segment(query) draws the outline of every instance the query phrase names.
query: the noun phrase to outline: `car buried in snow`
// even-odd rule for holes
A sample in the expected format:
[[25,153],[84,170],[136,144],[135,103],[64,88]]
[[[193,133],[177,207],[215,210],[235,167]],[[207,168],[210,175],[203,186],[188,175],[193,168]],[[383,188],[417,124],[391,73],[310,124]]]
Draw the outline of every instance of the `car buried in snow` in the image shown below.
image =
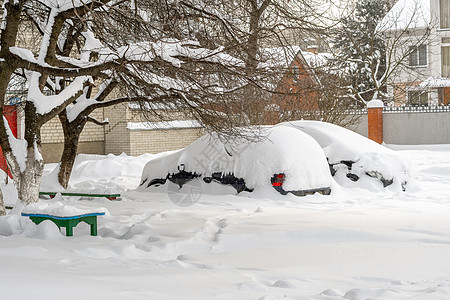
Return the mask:
[[169,184],[175,184],[181,189],[188,182],[200,180],[207,184],[214,182],[219,184],[233,187],[237,193],[245,191],[249,192],[259,187],[270,186],[283,195],[290,193],[299,196],[317,193],[330,194],[331,190],[332,178],[324,153],[318,143],[311,137],[303,132],[287,126],[274,126],[272,127],[263,127],[259,139],[234,138],[224,141],[215,134],[208,134],[197,140],[189,146],[181,150],[163,155],[148,162],[144,168],[139,189],[143,190]]
[[408,182],[411,182],[411,162],[405,157],[397,152],[390,149],[352,131],[336,125],[324,122],[314,121],[305,121],[297,121],[282,123],[280,125],[297,129],[313,137],[321,146],[327,158],[331,173],[336,180],[340,183],[346,179],[354,182],[358,182],[362,179],[372,179],[377,184],[396,190],[406,190]]
[[200,180],[207,184],[214,182],[226,186],[231,186],[239,193],[245,191],[249,192],[260,187],[271,186],[282,195],[291,194],[302,196],[317,193],[329,195],[334,181],[344,186],[351,182],[358,187],[387,187],[394,190],[405,190],[410,179],[410,162],[400,154],[347,129],[329,123],[314,121],[294,121],[271,126],[263,127],[260,138],[256,140],[241,138],[235,138],[224,141],[215,134],[205,135],[184,149],[165,154],[148,162],[144,168],[139,189],[144,190],[172,183],[180,189],[188,182]]

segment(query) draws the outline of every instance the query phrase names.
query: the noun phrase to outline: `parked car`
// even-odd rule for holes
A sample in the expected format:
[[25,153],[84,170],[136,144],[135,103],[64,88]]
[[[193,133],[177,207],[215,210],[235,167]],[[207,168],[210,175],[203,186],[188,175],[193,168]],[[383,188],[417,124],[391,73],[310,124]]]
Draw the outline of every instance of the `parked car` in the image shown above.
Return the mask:
[[402,155],[347,129],[329,123],[314,121],[294,121],[264,128],[261,139],[255,142],[241,138],[224,141],[214,134],[206,135],[184,149],[161,156],[148,162],[143,171],[140,186],[140,190],[164,185],[169,181],[181,188],[188,182],[195,180],[202,180],[206,183],[216,182],[222,185],[231,186],[239,193],[243,191],[252,191],[256,188],[270,185],[282,195],[290,193],[300,196],[316,193],[330,194],[334,175],[339,184],[341,178],[359,183],[362,177],[379,182],[381,186],[405,191],[411,179],[410,161]]
[[186,148],[159,157],[148,162],[144,168],[139,189],[144,189],[164,185],[169,181],[181,187],[192,180],[202,180],[206,183],[215,182],[224,185],[232,186],[237,192],[250,191],[258,187],[271,185],[275,190],[282,194],[291,193],[298,196],[316,193],[327,194],[331,192],[332,178],[324,152],[318,143],[306,133],[288,126],[264,127],[260,140],[252,141],[242,138],[236,138],[225,141],[221,139],[215,134],[209,134],[199,139]]
[[280,124],[281,126],[285,126],[297,129],[313,137],[321,146],[327,158],[331,173],[334,176],[341,172],[345,173],[345,177],[352,181],[356,181],[365,176],[379,180],[384,187],[400,188],[405,191],[408,183],[411,179],[410,161],[405,157],[397,152],[390,149],[352,131],[336,125],[324,122],[314,121],[294,121]]

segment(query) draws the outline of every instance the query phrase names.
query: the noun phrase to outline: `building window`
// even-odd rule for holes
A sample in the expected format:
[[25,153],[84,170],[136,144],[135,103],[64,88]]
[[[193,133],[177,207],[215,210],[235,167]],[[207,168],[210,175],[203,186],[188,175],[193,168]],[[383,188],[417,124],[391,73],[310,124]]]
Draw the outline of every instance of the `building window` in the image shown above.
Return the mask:
[[426,91],[408,91],[408,104],[412,106],[428,106],[428,92]]
[[441,47],[441,76],[444,77],[450,77],[450,47]]
[[409,65],[412,66],[426,66],[427,64],[427,46],[425,45],[421,45],[419,46],[413,46],[409,48],[410,53],[409,58]]
[[440,0],[440,28],[443,29],[450,28],[450,0]]

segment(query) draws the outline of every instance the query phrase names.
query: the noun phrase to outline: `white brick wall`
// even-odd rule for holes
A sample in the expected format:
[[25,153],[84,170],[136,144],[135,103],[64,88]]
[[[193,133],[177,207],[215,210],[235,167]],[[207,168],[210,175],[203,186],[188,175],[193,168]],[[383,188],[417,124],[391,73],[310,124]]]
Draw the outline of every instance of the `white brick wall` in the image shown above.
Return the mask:
[[131,155],[140,155],[146,153],[158,153],[163,151],[176,150],[187,146],[203,135],[203,130],[200,128],[190,128],[186,129],[153,130],[134,130],[130,131],[131,137],[130,136]]
[[[42,143],[63,143],[64,139],[62,127],[58,117],[51,120],[44,125],[41,130]],[[104,141],[104,128],[89,121],[85,126],[83,131],[80,137],[80,142],[93,142]],[[90,116],[100,121],[104,121],[104,116],[103,109],[92,112]]]
[[[149,121],[139,111],[130,109],[127,104],[120,104],[115,106],[95,111],[91,116],[99,120],[109,119],[109,124],[105,126],[99,126],[92,123],[87,123],[79,141],[86,148],[92,142],[92,151],[100,151],[99,142],[103,143],[104,153],[97,154],[106,154],[110,153],[118,155],[124,152],[129,155],[140,155],[146,153],[155,153],[166,151],[179,149],[187,146],[198,138],[203,135],[203,130],[199,128],[173,129],[163,130],[131,130],[127,129],[127,122],[138,122]],[[43,145],[47,145],[47,149],[62,149],[62,144],[64,141],[62,128],[59,119],[55,118],[43,126],[41,132]],[[158,116],[150,117],[150,121],[160,121],[162,116],[167,120],[182,120],[191,119],[190,116],[178,111],[172,111],[168,112],[160,111]],[[60,150],[54,152],[48,160],[55,161],[59,160]]]

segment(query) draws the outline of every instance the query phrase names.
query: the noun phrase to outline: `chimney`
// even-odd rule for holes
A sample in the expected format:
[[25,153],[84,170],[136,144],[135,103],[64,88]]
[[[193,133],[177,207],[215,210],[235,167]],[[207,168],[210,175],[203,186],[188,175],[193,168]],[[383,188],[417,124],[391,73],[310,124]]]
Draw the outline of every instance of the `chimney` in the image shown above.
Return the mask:
[[382,115],[384,104],[381,100],[372,100],[367,103],[368,113],[368,138],[380,144],[383,142],[383,115]]

